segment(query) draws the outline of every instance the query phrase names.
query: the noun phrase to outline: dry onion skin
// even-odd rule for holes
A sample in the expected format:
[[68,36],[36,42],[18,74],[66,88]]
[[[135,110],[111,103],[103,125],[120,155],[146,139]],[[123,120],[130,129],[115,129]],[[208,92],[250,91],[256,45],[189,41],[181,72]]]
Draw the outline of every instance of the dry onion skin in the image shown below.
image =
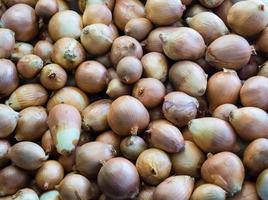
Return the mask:
[[16,62],[24,56],[25,55],[34,53],[33,52],[33,48],[34,48],[31,44],[23,42],[16,42],[13,49],[11,53],[11,60],[15,62]]
[[17,69],[19,73],[23,78],[30,79],[34,78],[40,71],[43,67],[43,61],[40,57],[33,54],[29,54],[24,56],[18,61],[17,65]]

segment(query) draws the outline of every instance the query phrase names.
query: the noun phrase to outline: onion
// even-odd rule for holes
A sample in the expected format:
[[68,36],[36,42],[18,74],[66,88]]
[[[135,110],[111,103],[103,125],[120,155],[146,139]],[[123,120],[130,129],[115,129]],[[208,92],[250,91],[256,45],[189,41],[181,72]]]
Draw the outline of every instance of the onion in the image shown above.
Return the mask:
[[34,170],[39,168],[42,164],[48,157],[47,155],[46,157],[44,150],[38,144],[31,142],[26,141],[22,142],[19,142],[12,146],[9,151],[8,153],[9,157],[14,164],[19,167],[26,170]]
[[219,6],[214,9],[214,13],[221,18],[223,22],[227,25],[228,25],[228,23],[227,19],[228,13],[230,9],[234,4],[235,2],[236,4],[236,0],[226,0],[222,2]]
[[266,41],[267,41],[268,35],[268,27],[266,27],[262,32],[258,38],[255,42],[254,46],[257,51],[263,53],[263,54],[268,55],[268,45]]
[[102,133],[97,136],[95,141],[100,142],[107,144],[109,144],[113,146],[117,153],[118,155],[120,152],[120,145],[122,138],[112,131],[107,131]]
[[108,162],[104,164],[100,171],[98,175],[98,184],[102,192],[108,197],[115,198],[119,200],[122,199],[131,199],[135,197],[139,192],[140,180],[139,175],[136,168],[135,167],[131,162],[123,158],[119,157],[118,158],[114,158],[109,160]]
[[83,90],[84,91],[90,93],[97,93],[102,91],[106,88],[107,84],[108,74],[107,75],[107,70],[101,63],[91,60],[93,61],[86,61],[81,64],[80,64],[75,73],[75,78],[77,86]]
[[237,3],[232,6],[228,12],[227,18],[228,24],[231,28],[233,31],[242,36],[246,37],[250,37],[255,35],[259,33],[267,26],[268,22],[268,8],[264,2],[260,0],[255,0],[253,1],[242,1]]
[[229,121],[229,116],[232,111],[238,108],[236,107],[238,106],[232,105],[234,104],[230,104],[226,103],[228,104],[223,104],[217,107],[216,108],[213,112],[212,115],[213,117],[221,119],[227,122]]
[[115,68],[111,67],[107,69],[108,76],[108,80],[109,82],[113,80],[114,79],[118,79],[118,76],[116,72]]
[[181,91],[193,96],[202,96],[206,92],[207,84],[207,76],[202,68],[197,64],[193,62],[189,61],[181,61],[174,64],[169,71],[169,79],[177,91]]
[[48,94],[46,90],[39,84],[24,84],[26,85],[22,85],[15,90],[10,96],[6,103],[8,105],[15,110],[21,110],[28,107],[33,106],[40,106],[44,105],[47,101],[48,97]]
[[15,129],[16,128],[19,117],[19,113],[15,112],[13,109],[6,105],[2,104],[0,104],[0,138],[5,138],[9,136]]
[[259,174],[259,175],[256,182],[256,186],[257,192],[259,196],[260,197],[262,198],[260,199],[267,199],[267,190],[266,190],[268,183],[268,179],[267,181],[268,175],[268,169],[265,170]]
[[246,80],[253,76],[256,76],[258,72],[258,65],[256,59],[255,59],[252,57],[248,63],[243,67],[239,70],[237,71],[238,75],[242,80]]
[[52,154],[56,152],[55,146],[50,132],[48,129],[43,135],[41,141],[41,145],[44,150],[46,154]]
[[180,0],[147,0],[145,6],[146,17],[156,25],[160,26],[169,25],[177,21],[181,18],[186,7],[182,4]]
[[75,167],[75,156],[76,152],[74,151],[69,155],[60,155],[58,159],[58,160],[61,164],[63,167],[65,172],[69,172],[68,173],[73,171]]
[[148,110],[150,117],[150,121],[158,120],[160,119],[164,119],[164,116],[162,111],[162,107],[160,106],[153,108],[149,110]]
[[205,51],[206,48],[205,43],[202,37],[198,32],[193,29],[186,27],[181,27],[176,30],[177,31],[172,31],[171,33],[167,34],[163,34],[163,33],[159,36],[163,44],[163,49],[165,54],[170,58],[174,60],[195,60],[200,58],[204,55]]
[[187,175],[193,177],[199,177],[200,175],[200,169],[202,165],[205,160],[205,156],[203,153],[193,142],[189,141],[185,141],[185,145],[183,150],[180,152],[172,154],[171,155],[172,168],[174,172],[178,175]]
[[185,13],[185,17],[187,18],[189,17],[193,17],[198,14],[200,13],[209,11],[209,9],[199,4],[194,4],[188,8],[187,9]]
[[117,99],[118,97],[126,95],[130,95],[131,93],[131,88],[130,86],[123,83],[117,78],[116,78],[114,79],[113,79],[109,82],[106,93],[109,97],[113,99]]
[[210,199],[225,200],[226,198],[226,192],[220,187],[216,185],[212,184],[203,184],[201,185],[195,189],[191,197],[191,200],[206,200]]
[[90,199],[91,193],[90,189],[91,185],[90,181],[88,179],[81,175],[77,174],[70,174],[66,176],[65,177],[56,188],[59,192],[60,193],[60,197],[65,200],[83,200]]
[[145,17],[145,12],[144,5],[138,0],[127,0],[129,1],[121,0],[117,0],[115,4],[113,15],[113,18],[115,23],[119,29],[124,30],[124,28],[128,21],[129,21],[134,18],[138,18]]
[[32,54],[33,52],[33,46],[31,44],[22,42],[16,42],[14,46],[13,50],[11,54],[11,60],[15,62],[16,62],[20,59],[25,55]]
[[19,84],[19,80],[17,71],[15,65],[10,60],[4,59],[0,59],[0,67],[1,65],[0,74],[0,99],[2,99],[4,97],[8,96],[17,88]]
[[40,81],[41,83],[46,89],[51,90],[57,90],[63,88],[67,81],[67,74],[64,69],[60,66],[56,64],[48,64],[42,68],[40,75]]
[[113,10],[115,2],[115,0],[78,0],[78,3],[80,11],[83,12],[87,6],[90,6],[96,4],[100,4],[105,5],[111,10]]
[[153,195],[155,188],[156,187],[148,186],[143,186],[141,189],[141,190],[137,198],[137,200],[153,200]]
[[94,4],[86,6],[86,8],[83,14],[83,22],[84,26],[90,25],[93,24],[102,23],[100,24],[110,25],[112,21],[112,14],[110,10],[106,5],[98,4]]
[[124,30],[125,34],[134,38],[139,41],[143,40],[149,34],[153,28],[153,26],[151,22],[146,18],[133,18],[125,25],[125,29]]
[[137,136],[129,136],[122,140],[122,141],[120,145],[120,150],[124,157],[131,160],[136,160],[142,152],[146,150],[147,149],[147,145],[143,139],[141,137]]
[[45,192],[40,196],[40,200],[61,200],[59,192],[56,190],[51,190],[47,192]]
[[232,70],[223,70],[225,71],[218,72],[211,76],[208,81],[207,93],[208,101],[210,106],[210,110],[212,111],[217,107],[220,105],[228,103],[234,104],[238,102],[239,97],[239,93],[242,86],[241,82],[236,72]]
[[10,29],[15,32],[15,36],[16,40],[21,41],[29,41],[33,39],[37,33],[38,31],[38,22],[37,17],[33,8],[25,4],[17,4],[11,7],[2,15],[1,20],[3,27]]
[[112,65],[110,58],[110,52],[107,53],[107,54],[96,57],[96,61],[100,63],[106,67],[108,71],[113,69],[115,69],[111,67]]
[[74,107],[70,105],[64,104],[60,104],[55,106],[54,106],[50,112],[49,111],[48,121],[48,125],[55,145],[58,153],[62,155],[68,155],[73,152],[78,142],[80,136],[81,128],[81,117],[79,111]]
[[163,54],[156,52],[152,52],[144,55],[141,60],[143,66],[143,70],[146,77],[150,78],[154,78],[159,80],[164,83],[167,77],[168,69],[168,62],[166,58]]
[[266,111],[268,111],[268,78],[261,76],[254,76],[245,81],[240,91],[240,96],[241,102],[243,106],[251,106],[260,108]]
[[82,45],[83,45],[89,54],[98,55],[102,55],[106,53],[111,48],[114,38],[113,39],[113,34],[111,30],[108,26],[104,24],[99,23],[97,24],[92,24],[87,26],[82,30],[81,37],[80,37]]
[[267,78],[268,78],[268,62],[264,62],[266,63],[263,63],[260,67],[258,74],[258,76],[263,76]]
[[232,198],[228,198],[228,200],[242,200],[240,199],[247,200],[259,200],[259,199],[256,189],[255,183],[247,181],[246,181],[243,183],[242,190],[238,193]]
[[206,118],[202,118],[191,120],[188,125],[189,130],[192,134],[195,142],[204,152],[210,152],[215,153],[225,151],[232,151],[234,148],[236,141],[236,137],[235,132],[231,126],[230,125],[230,124],[223,120],[216,118],[208,117],[204,117]]
[[[77,149],[76,156],[76,169],[83,175],[88,178],[96,178],[101,168],[103,163],[115,157],[116,153],[116,152],[112,145],[99,142],[90,142],[83,145]],[[87,153],[90,152],[90,154]]]
[[8,156],[8,152],[10,148],[11,145],[10,144],[8,140],[6,140],[0,139],[0,167],[1,169],[8,164],[9,160]]
[[169,157],[168,154],[161,150],[153,148],[151,148],[142,152],[139,156],[136,162],[136,167],[142,180],[148,184],[152,185],[156,185],[160,183],[166,179],[169,175],[171,170],[172,165]]
[[29,54],[24,56],[18,61],[17,65],[17,69],[20,74],[23,78],[30,79],[34,78],[39,72],[42,68],[43,66],[43,62],[41,58],[40,57],[33,54]]
[[44,162],[41,166],[36,173],[36,175],[35,179],[39,187],[44,190],[49,190],[53,189],[56,185],[60,183],[64,176],[64,170],[62,166],[58,161],[51,160]]
[[75,39],[79,38],[83,27],[82,20],[81,16],[77,13],[77,12],[69,10],[65,10],[67,11],[62,11],[57,13],[53,15],[49,22],[48,27],[49,34],[55,42],[56,41],[64,37],[75,38]]
[[23,170],[12,165],[10,165],[0,170],[0,196],[3,196],[15,194],[18,190],[26,186],[29,180],[29,178],[27,172]]
[[222,20],[216,15],[210,12],[202,12],[197,14],[191,18],[187,18],[186,20],[189,26],[199,32],[202,36],[203,37],[206,44],[210,44],[212,42],[216,39],[220,37],[229,33],[229,31],[228,29]]
[[49,42],[45,40],[39,40],[35,45],[33,50],[33,54],[34,54],[40,57],[44,62],[45,63],[50,63],[51,61],[51,56],[53,49],[53,45]]
[[40,138],[41,138],[47,129],[47,114],[45,108],[41,107],[29,107],[22,110],[19,115],[20,115],[15,132],[15,137],[17,141],[27,140],[28,141],[35,141]]
[[70,8],[68,4],[66,4],[68,3],[64,1],[66,0],[56,0],[58,5],[58,9],[59,13],[61,11],[69,10]]
[[204,6],[208,8],[215,8],[222,4],[224,1],[225,0],[212,0],[214,1],[206,0],[199,0],[200,3]]
[[0,59],[3,58],[9,58],[14,47],[15,43],[15,33],[9,29],[1,28],[0,29]]
[[[268,136],[268,114],[264,111],[261,109],[254,107],[242,107],[244,108],[237,109],[232,111],[229,116],[229,120],[232,125],[236,131],[237,134],[243,139],[248,141],[252,141],[258,138],[267,138]],[[251,125],[254,124],[254,126]]]
[[24,188],[20,190],[10,198],[14,199],[12,200],[39,200],[38,195],[35,191],[29,188]]
[[33,7],[35,6],[38,0],[2,0],[4,4],[5,3],[8,7],[10,7],[16,4],[20,4],[24,3],[22,4],[27,4]]
[[162,108],[165,118],[174,124],[180,127],[186,126],[188,122],[196,117],[199,104],[196,98],[190,96],[182,92],[171,92],[165,96]]
[[55,14],[57,11],[58,13],[58,5],[56,0],[38,0],[38,1],[35,7],[35,11],[38,16],[44,18],[48,19],[49,18]]
[[71,70],[74,69],[81,63],[85,60],[85,52],[81,44],[76,40],[72,38],[63,38],[58,40],[56,40],[58,41],[54,44],[52,56],[52,61],[61,66],[65,69],[67,70]]
[[248,43],[247,40],[240,36],[232,34],[228,35],[225,35],[218,38],[211,43],[208,47],[206,53],[206,61],[213,66],[214,66],[221,69],[222,68],[232,69],[236,70],[240,69],[248,63],[250,59],[251,53],[251,48]]
[[156,200],[176,199],[184,200],[189,199],[190,199],[190,197],[194,187],[194,179],[189,176],[173,176],[168,178],[158,185],[155,190],[153,195],[153,199]]

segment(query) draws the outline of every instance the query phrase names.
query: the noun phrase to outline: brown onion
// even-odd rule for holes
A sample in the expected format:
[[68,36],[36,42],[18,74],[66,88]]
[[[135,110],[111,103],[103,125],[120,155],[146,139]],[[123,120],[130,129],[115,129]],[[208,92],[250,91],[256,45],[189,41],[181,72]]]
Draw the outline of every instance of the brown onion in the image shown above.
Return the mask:
[[171,169],[172,164],[168,155],[168,154],[161,150],[153,148],[150,148],[150,149],[143,151],[139,156],[136,162],[136,167],[142,180],[147,183],[151,185],[156,185],[160,183],[166,179],[169,176]]
[[221,69],[222,68],[232,69],[236,70],[240,69],[248,63],[250,59],[251,53],[251,48],[247,40],[240,36],[232,34],[228,34],[230,35],[225,35],[218,38],[211,43],[208,47],[206,53],[206,61],[213,66],[214,66]]
[[150,78],[154,78],[159,80],[164,83],[167,77],[168,69],[168,63],[166,58],[163,54],[156,52],[152,52],[144,55],[141,60],[143,66],[143,70],[146,77]]
[[73,171],[75,167],[75,154],[76,154],[74,150],[70,155],[60,155],[58,159],[59,163],[60,162],[64,169],[64,171],[70,173],[68,172],[73,172]]
[[192,96],[202,96],[206,92],[207,84],[207,76],[202,68],[197,64],[191,61],[181,61],[176,63],[170,68],[169,73],[169,79],[177,91],[181,91],[186,93]]
[[9,195],[15,194],[18,190],[26,186],[29,180],[29,178],[27,172],[13,165],[10,165],[0,170],[0,197],[4,196]]
[[123,83],[117,78],[113,79],[112,79],[109,83],[107,87],[106,93],[110,98],[115,99],[121,96],[126,95],[130,95],[131,93],[131,86],[128,85]]
[[219,186],[225,190],[227,192],[228,196],[233,196],[237,193],[241,191],[241,190],[245,175],[245,171],[242,163],[240,159],[234,154],[230,152],[222,152],[217,154],[209,156],[209,157],[204,163],[201,168],[201,173],[202,177],[206,182],[214,184]]
[[15,90],[10,96],[6,103],[8,105],[15,110],[21,110],[28,107],[33,106],[40,106],[44,105],[47,101],[48,97],[48,94],[46,90],[39,84],[24,84],[26,85],[22,85]]
[[186,126],[188,122],[196,117],[199,104],[196,98],[190,96],[182,92],[171,92],[165,96],[162,108],[165,118],[174,124],[180,127]]
[[57,90],[63,88],[67,81],[67,74],[64,69],[60,66],[56,64],[48,64],[42,68],[40,75],[40,81],[41,83],[46,89],[51,90]]
[[113,10],[115,2],[115,0],[78,0],[78,5],[81,12],[83,12],[85,10],[86,6],[88,6],[96,4],[100,4],[105,5],[111,10]]
[[11,60],[15,62],[16,62],[24,56],[25,55],[34,53],[33,52],[33,46],[31,44],[22,42],[16,42],[12,51],[11,56]]
[[124,57],[129,56],[133,56],[138,58],[139,60],[143,55],[143,51],[141,46],[139,42],[135,39],[131,37],[127,36],[121,36],[114,40],[114,41],[112,45],[110,58],[111,58],[112,63],[115,65]]
[[242,190],[233,197],[232,198],[228,198],[228,200],[259,200],[259,199],[256,189],[255,183],[248,181],[246,181],[243,183]]
[[205,156],[204,154],[193,142],[189,141],[185,141],[185,145],[183,150],[180,152],[172,154],[171,155],[172,168],[174,172],[178,175],[188,175],[192,177],[199,177],[200,175],[200,169],[202,165],[205,160]]
[[96,137],[95,141],[100,142],[107,144],[109,144],[113,146],[117,153],[118,155],[120,152],[120,145],[122,138],[112,131],[107,131],[105,132],[104,132],[100,134]]
[[127,22],[124,30],[125,34],[134,38],[139,41],[143,40],[149,34],[153,28],[153,26],[151,22],[146,18],[134,18]]
[[17,69],[20,74],[23,78],[30,79],[34,78],[39,72],[42,68],[43,66],[43,62],[41,58],[40,57],[33,54],[29,54],[24,56],[18,61],[17,65]]
[[3,27],[10,29],[15,32],[15,36],[16,40],[21,41],[29,41],[33,39],[37,33],[38,31],[38,22],[37,17],[33,8],[25,4],[17,4],[7,9],[7,11],[2,15],[1,20],[2,25],[3,23]]
[[47,18],[47,19],[54,15],[57,11],[58,13],[58,5],[56,0],[38,0],[38,1],[35,7],[35,11],[38,16],[43,18]]
[[234,104],[230,104],[226,103],[228,104],[223,104],[217,107],[216,108],[213,112],[212,115],[213,117],[221,119],[228,122],[229,120],[229,116],[232,111],[238,108],[236,107],[238,106],[232,105]]
[[193,142],[194,143],[193,135],[190,131],[188,127],[186,127],[182,130],[182,134],[185,141],[187,140]]
[[86,61],[81,64],[80,64],[75,73],[75,78],[77,86],[83,90],[84,91],[90,93],[97,93],[103,91],[107,85],[107,82],[108,76],[106,68],[100,63],[92,60],[93,61]]
[[93,24],[102,23],[100,24],[110,25],[112,21],[112,14],[110,10],[106,5],[98,4],[94,4],[86,6],[86,8],[83,14],[83,22],[84,26],[90,25]]
[[48,125],[55,145],[58,153],[62,155],[68,155],[74,151],[78,142],[80,136],[81,128],[81,117],[79,111],[74,107],[70,105],[64,104],[59,104],[55,106],[54,106],[50,112],[49,111],[48,121]]
[[68,38],[66,37],[61,39],[60,39],[54,44],[52,56],[52,61],[61,66],[65,69],[67,70],[71,70],[74,69],[81,63],[85,60],[85,51],[80,43],[76,40],[72,38]]
[[202,12],[206,12],[210,10],[209,9],[199,4],[194,4],[188,8],[187,9],[185,13],[185,17],[187,18],[189,17],[193,17],[198,14]]
[[129,1],[121,0],[117,0],[115,4],[114,10],[113,13],[113,18],[115,23],[119,29],[124,30],[125,26],[130,19],[136,18],[145,17],[145,12],[144,5],[138,0],[127,0]]
[[266,27],[262,32],[258,38],[255,42],[254,46],[256,49],[258,51],[266,55],[268,55],[268,46],[266,40],[267,42],[268,34],[268,27]]
[[226,192],[220,187],[216,185],[212,184],[203,184],[201,185],[195,189],[191,197],[191,200],[211,200],[215,199],[220,200],[225,200],[226,198]]
[[263,76],[267,78],[268,78],[268,62],[264,62],[266,63],[263,63],[260,67],[258,74],[258,76]]
[[14,47],[15,43],[15,33],[9,29],[1,28],[0,29],[0,58],[9,58]]
[[194,179],[189,176],[171,176],[158,185],[155,190],[153,195],[153,199],[156,200],[161,200],[174,199],[183,200],[190,199],[194,186]]
[[242,86],[241,81],[238,76],[236,72],[232,70],[226,70],[215,73],[211,76],[208,81],[207,94],[207,96],[210,108],[211,111],[215,111],[213,110],[220,105],[228,103],[232,104],[236,104],[239,98],[239,93]]
[[160,26],[169,25],[177,21],[181,18],[186,7],[182,4],[180,0],[147,0],[145,6],[146,17],[156,25]]
[[146,186],[146,185],[142,187],[137,198],[137,200],[153,200],[153,195],[155,188],[155,187],[150,186]]
[[176,30],[177,31],[172,31],[171,33],[167,34],[163,34],[163,33],[159,36],[163,44],[163,49],[165,54],[170,58],[174,60],[195,60],[200,58],[204,55],[205,51],[206,48],[205,43],[202,37],[198,32],[193,29],[186,27],[181,27]]
[[35,179],[39,187],[44,190],[49,190],[53,189],[56,185],[60,183],[64,176],[64,170],[61,164],[57,161],[53,160],[45,161],[36,173]]
[[229,116],[229,120],[232,125],[236,131],[237,134],[243,139],[249,141],[253,141],[254,139],[261,138],[267,138],[268,136],[268,115],[264,110],[254,107],[242,107],[244,108],[237,109],[232,111]]
[[224,2],[224,0],[212,0],[214,1],[206,0],[199,0],[200,3],[204,6],[208,8],[215,8],[220,5],[220,4]]
[[83,145],[77,149],[76,154],[76,162],[75,160],[76,165],[76,169],[83,175],[88,178],[96,178],[101,168],[103,163],[115,157],[116,153],[116,152],[112,145],[99,142],[90,142]]
[[204,117],[206,118],[201,118],[192,120],[189,122],[188,127],[193,136],[193,138],[196,144],[205,152],[210,152],[215,153],[225,151],[232,151],[234,148],[236,141],[236,137],[235,132],[231,126],[230,124],[223,120],[216,118],[208,117]]
[[6,140],[0,139],[0,166],[1,170],[9,161],[8,154],[8,152],[11,146],[8,140]]
[[39,40],[35,45],[33,50],[33,54],[34,54],[40,57],[44,62],[45,63],[50,63],[51,61],[51,56],[53,49],[53,45],[49,42],[45,40]]
[[2,104],[0,104],[0,138],[5,138],[9,136],[15,129],[16,128],[19,117],[19,113],[15,112],[13,109],[6,105]]
[[38,145],[38,144],[31,142],[25,141],[23,142],[19,142],[12,146],[9,151],[8,153],[9,157],[14,164],[19,167],[26,170],[34,170],[39,168],[42,164],[48,157],[46,156],[44,151],[41,146]]
[[243,67],[239,70],[237,71],[238,75],[239,76],[241,80],[246,80],[253,76],[256,76],[258,72],[258,65],[256,59],[253,57],[251,57],[250,61]]
[[142,131],[148,126],[149,122],[149,114],[148,112],[141,102],[136,99],[136,98],[126,95],[127,96],[122,96],[115,100],[112,104],[108,113],[107,120],[108,118],[108,123],[113,131],[119,135],[125,136],[130,134],[134,135],[141,132]]
[[260,173],[257,179],[256,184],[257,194],[258,192],[259,197],[261,197],[261,199],[267,199],[267,193],[268,177],[268,169],[265,169],[264,171]]
[[15,137],[17,141],[27,140],[28,141],[35,141],[40,138],[41,138],[47,129],[47,116],[46,109],[43,107],[29,107],[22,110],[19,115],[20,115],[15,132]]
[[262,109],[266,111],[268,111],[268,78],[261,76],[254,76],[245,81],[240,91],[240,96],[241,102],[243,106],[248,106],[257,107]]
[[242,36],[246,37],[250,37],[255,35],[259,33],[267,26],[268,22],[268,7],[263,1],[259,0],[256,0],[252,1],[242,1],[238,2],[232,6],[228,12],[227,18],[228,24],[231,27],[232,31],[233,31]]
[[54,41],[56,41],[60,39],[65,37],[74,38],[76,39],[79,38],[83,27],[82,20],[81,16],[76,12],[71,10],[65,10],[67,11],[62,11],[55,14],[50,20],[48,26],[49,35],[51,36]]
[[48,129],[43,135],[41,141],[41,145],[44,150],[46,154],[52,154],[56,152],[55,146],[50,132]]
[[137,136],[129,136],[122,140],[122,141],[120,145],[120,150],[124,157],[128,158],[126,159],[134,160],[134,161],[138,158],[141,153],[147,149],[147,145],[143,139],[141,137]]

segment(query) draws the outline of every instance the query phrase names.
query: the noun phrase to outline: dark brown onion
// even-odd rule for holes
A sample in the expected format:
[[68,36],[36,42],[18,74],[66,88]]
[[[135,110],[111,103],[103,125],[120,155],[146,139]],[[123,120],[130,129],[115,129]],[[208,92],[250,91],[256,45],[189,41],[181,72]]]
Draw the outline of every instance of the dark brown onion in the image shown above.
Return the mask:
[[107,144],[109,144],[113,146],[117,153],[117,156],[120,152],[120,145],[122,138],[112,131],[107,131],[105,132],[104,132],[97,136],[96,139],[97,142],[101,142]]
[[56,0],[38,0],[38,1],[35,7],[35,11],[38,16],[43,18],[47,18],[47,19],[54,15],[57,11],[58,13],[58,5]]
[[22,42],[16,42],[12,51],[11,56],[11,60],[15,62],[16,62],[20,59],[25,55],[32,54],[33,52],[33,46],[31,44]]
[[135,161],[142,152],[147,149],[147,145],[143,139],[141,137],[137,136],[129,136],[122,140],[122,141],[120,145],[120,150],[123,156],[128,159],[133,160]]
[[8,152],[11,146],[8,140],[0,139],[0,168],[3,168],[7,163],[8,165],[9,160],[8,156]]
[[[3,58],[9,58],[14,47],[15,43],[15,33],[9,29],[1,28],[0,29],[0,59]],[[1,1],[0,3],[0,10],[1,8]]]
[[35,45],[33,50],[33,54],[34,54],[38,56],[43,60],[45,64],[51,62],[51,56],[53,49],[53,45],[49,42],[45,40],[39,40]]
[[228,122],[229,120],[229,116],[232,111],[238,108],[236,107],[238,106],[236,106],[232,104],[223,104],[219,106],[215,108],[215,109],[212,114],[212,116],[226,121]]
[[17,69],[19,73],[23,78],[30,79],[34,78],[41,70],[43,66],[43,62],[41,58],[40,57],[33,54],[29,54],[24,56],[18,61],[17,65]]
[[109,97],[113,99],[117,99],[118,97],[126,95],[130,95],[131,93],[131,86],[123,83],[117,78],[113,78],[115,79],[112,79],[109,83],[107,87],[106,93]]

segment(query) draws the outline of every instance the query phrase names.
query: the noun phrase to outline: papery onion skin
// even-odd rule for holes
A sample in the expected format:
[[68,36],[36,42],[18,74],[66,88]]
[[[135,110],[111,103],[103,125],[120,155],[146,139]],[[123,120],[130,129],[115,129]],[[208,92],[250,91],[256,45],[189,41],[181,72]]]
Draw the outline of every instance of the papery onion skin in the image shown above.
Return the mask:
[[[0,58],[9,58],[14,47],[15,43],[15,34],[12,30],[3,28],[0,28]],[[1,7],[1,2],[0,5]]]
[[15,112],[13,109],[6,105],[2,104],[0,104],[0,138],[5,138],[9,136],[15,129],[16,128],[19,117],[19,113]]
[[128,95],[132,94],[131,93],[131,86],[123,83],[117,78],[112,79],[110,82],[109,82],[107,87],[106,94],[112,99],[116,99],[121,96]]

